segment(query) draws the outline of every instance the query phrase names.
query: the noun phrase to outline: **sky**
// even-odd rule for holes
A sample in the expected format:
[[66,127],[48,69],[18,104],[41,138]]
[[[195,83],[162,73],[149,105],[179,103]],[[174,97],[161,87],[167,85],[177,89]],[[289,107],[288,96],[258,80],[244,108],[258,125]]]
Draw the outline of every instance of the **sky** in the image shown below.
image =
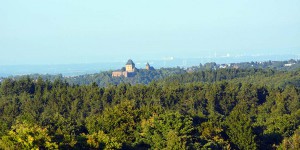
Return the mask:
[[294,0],[176,0],[111,0],[107,1],[93,0],[0,0],[0,65],[13,65],[68,64],[107,62],[126,60],[130,58],[147,60],[171,57],[177,58],[182,57],[204,57],[214,55],[222,56],[246,54],[300,54],[300,0]]

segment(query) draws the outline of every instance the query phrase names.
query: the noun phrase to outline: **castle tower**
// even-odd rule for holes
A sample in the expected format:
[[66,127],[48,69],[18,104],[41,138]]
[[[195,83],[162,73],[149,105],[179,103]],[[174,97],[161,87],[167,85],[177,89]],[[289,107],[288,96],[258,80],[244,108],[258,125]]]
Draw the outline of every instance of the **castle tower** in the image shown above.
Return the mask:
[[126,64],[126,71],[129,72],[134,72],[135,70],[135,65],[131,59],[130,58]]
[[148,62],[147,62],[146,66],[146,70],[150,70],[150,66]]

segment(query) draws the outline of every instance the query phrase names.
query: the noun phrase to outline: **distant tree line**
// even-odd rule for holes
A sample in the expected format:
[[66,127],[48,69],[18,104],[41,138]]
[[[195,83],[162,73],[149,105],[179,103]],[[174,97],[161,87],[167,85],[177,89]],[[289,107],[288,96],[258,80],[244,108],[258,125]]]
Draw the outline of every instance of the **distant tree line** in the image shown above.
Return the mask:
[[[194,82],[199,81],[207,82],[208,81],[218,81],[226,76],[226,79],[230,79],[235,77],[241,77],[249,75],[247,74],[252,74],[258,71],[265,70],[264,72],[273,70],[273,72],[282,71],[292,71],[299,70],[300,66],[300,61],[292,59],[288,61],[277,61],[255,62],[234,63],[228,64],[218,64],[214,62],[207,63],[203,65],[188,67],[190,68],[182,68],[178,67],[172,68],[162,68],[154,70],[148,70],[140,69],[136,71],[136,76],[128,78],[124,77],[112,77],[112,71],[106,71],[98,73],[75,76],[64,76],[60,74],[56,75],[52,75],[46,74],[47,75],[33,74],[28,76],[36,81],[40,76],[44,81],[48,80],[52,82],[56,80],[61,80],[65,81],[71,85],[88,85],[94,83],[101,87],[105,87],[109,85],[117,85],[123,83],[130,83],[131,85],[140,84],[148,84],[154,81],[160,80],[164,80],[169,77],[176,76],[175,78],[180,77],[177,75],[188,76],[192,74],[186,75],[186,73],[193,73],[192,76],[197,75],[196,80],[190,79],[188,80],[193,80]],[[8,77],[15,80],[26,77],[26,76],[14,76]],[[228,74],[228,70],[231,71],[237,71],[237,73]],[[284,66],[289,63],[292,66]],[[199,77],[205,73],[204,77]],[[4,77],[0,81],[4,80]],[[234,76],[229,76],[233,74]],[[218,74],[214,73],[218,72]],[[209,78],[206,77],[213,77]]]

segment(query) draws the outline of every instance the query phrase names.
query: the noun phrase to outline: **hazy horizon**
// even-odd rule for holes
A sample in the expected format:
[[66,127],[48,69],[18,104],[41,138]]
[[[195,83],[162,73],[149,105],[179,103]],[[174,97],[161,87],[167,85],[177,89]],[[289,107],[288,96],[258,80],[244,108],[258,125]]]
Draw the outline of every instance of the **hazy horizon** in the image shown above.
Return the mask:
[[[108,62],[89,63],[67,64],[45,64],[25,65],[27,64],[19,65],[0,65],[0,77],[4,77],[20,75],[41,74],[50,74],[52,75],[61,74],[64,76],[75,76],[87,74],[91,74],[98,73],[104,71],[114,70],[121,69],[126,63],[128,59],[123,59],[125,60],[120,60],[116,61],[116,60]],[[215,55],[216,56],[197,58],[187,58],[169,57],[153,59],[132,59],[135,63],[137,68],[144,68],[147,62],[152,66],[157,69],[164,68],[181,67],[185,68],[195,66],[199,66],[200,63],[203,64],[210,62],[215,62],[218,64],[226,64],[233,63],[250,62],[252,61],[256,62],[260,62],[272,60],[273,61],[286,61],[291,59],[300,60],[300,55],[254,55],[228,56],[230,55],[225,56],[221,56]]]

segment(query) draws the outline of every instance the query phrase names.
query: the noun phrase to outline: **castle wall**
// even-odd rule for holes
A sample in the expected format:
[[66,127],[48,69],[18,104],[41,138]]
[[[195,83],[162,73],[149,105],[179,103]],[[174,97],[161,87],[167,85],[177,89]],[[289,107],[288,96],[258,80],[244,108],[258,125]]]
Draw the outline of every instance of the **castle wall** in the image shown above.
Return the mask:
[[112,77],[119,77],[123,75],[123,72],[121,71],[115,71],[113,72],[112,73]]

